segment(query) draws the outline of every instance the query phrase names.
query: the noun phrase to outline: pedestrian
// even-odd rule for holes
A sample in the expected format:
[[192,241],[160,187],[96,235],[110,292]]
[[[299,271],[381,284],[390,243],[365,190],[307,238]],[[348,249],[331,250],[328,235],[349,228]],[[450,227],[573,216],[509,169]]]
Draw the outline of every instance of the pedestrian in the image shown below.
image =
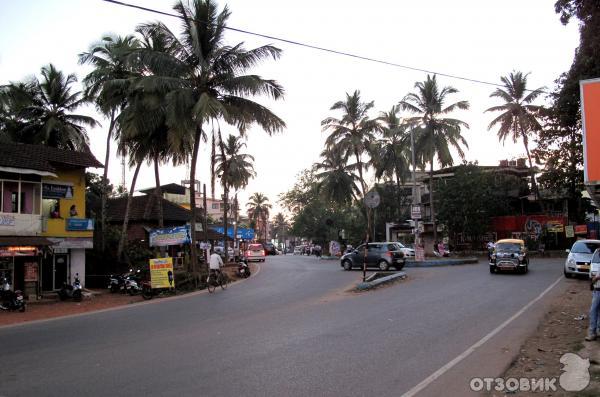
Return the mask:
[[591,273],[592,277],[591,278],[592,300],[589,316],[589,325],[588,334],[585,338],[586,341],[594,341],[597,337],[600,332],[600,272],[596,271]]

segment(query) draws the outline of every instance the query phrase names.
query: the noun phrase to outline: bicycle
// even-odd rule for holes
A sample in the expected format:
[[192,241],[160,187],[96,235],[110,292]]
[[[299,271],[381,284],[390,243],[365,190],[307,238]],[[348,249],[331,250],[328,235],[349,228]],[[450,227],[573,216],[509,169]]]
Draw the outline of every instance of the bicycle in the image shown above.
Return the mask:
[[206,280],[209,293],[213,293],[218,285],[224,290],[227,288],[229,282],[229,278],[223,271],[219,271],[217,275],[213,272],[209,273]]

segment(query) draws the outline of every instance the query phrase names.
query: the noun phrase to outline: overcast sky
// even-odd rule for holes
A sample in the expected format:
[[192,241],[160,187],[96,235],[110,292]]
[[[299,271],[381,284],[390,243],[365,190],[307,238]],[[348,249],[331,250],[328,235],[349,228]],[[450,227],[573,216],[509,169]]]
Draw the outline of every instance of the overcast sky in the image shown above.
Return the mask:
[[[570,67],[578,40],[577,24],[563,26],[554,12],[554,0],[510,0],[498,1],[454,0],[386,1],[320,0],[292,1],[278,0],[231,0],[226,3],[232,12],[229,26],[429,70],[499,83],[499,78],[513,70],[529,73],[529,88],[546,86],[552,90],[556,78]],[[332,104],[345,98],[345,93],[360,89],[363,100],[376,101],[372,117],[388,110],[413,88],[415,82],[427,78],[424,73],[348,58],[229,31],[226,36],[229,45],[244,41],[247,48],[273,43],[284,51],[280,61],[268,61],[254,71],[266,78],[278,80],[286,90],[285,99],[274,103],[260,97],[256,100],[268,106],[287,123],[287,130],[271,138],[258,128],[252,129],[248,135],[247,152],[255,157],[256,177],[240,195],[242,206],[253,192],[263,192],[275,205],[279,194],[292,187],[296,174],[318,160],[326,135],[320,128],[321,119],[339,114],[329,110]],[[178,31],[178,20],[95,0],[42,0],[16,1],[0,0],[0,84],[38,74],[41,66],[51,62],[64,71],[77,74],[80,80],[90,69],[77,65],[77,56],[106,33],[129,34],[140,23],[158,19],[168,24],[173,31]],[[485,165],[496,165],[499,160],[526,156],[522,143],[499,143],[495,131],[488,131],[487,126],[493,116],[482,112],[499,102],[489,97],[494,87],[439,76],[439,84],[455,86],[460,92],[448,98],[453,101],[469,100],[471,109],[454,115],[471,125],[464,135],[469,145],[465,159]],[[92,150],[99,160],[104,161],[107,121],[102,119],[103,127],[89,131]],[[168,165],[161,167],[161,183],[172,183],[187,179],[185,166],[176,168]],[[198,166],[199,179],[209,187],[209,152],[205,144],[201,149]],[[127,0],[131,3],[170,12],[173,2],[164,0]],[[135,190],[154,186],[154,176],[151,167],[143,166]],[[120,184],[121,170],[113,146],[109,174],[112,183]],[[127,169],[127,182],[129,186],[132,171]],[[235,129],[231,127],[222,129],[235,135]],[[84,111],[95,114],[91,108]],[[276,204],[273,213],[280,209]]]

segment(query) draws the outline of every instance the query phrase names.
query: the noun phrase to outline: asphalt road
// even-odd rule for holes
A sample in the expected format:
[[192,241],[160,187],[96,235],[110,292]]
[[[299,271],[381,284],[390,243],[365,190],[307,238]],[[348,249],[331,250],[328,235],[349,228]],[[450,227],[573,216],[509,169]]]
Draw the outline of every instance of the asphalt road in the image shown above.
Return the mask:
[[367,293],[358,294],[345,292],[363,274],[358,271],[344,272],[338,262],[300,256],[268,257],[257,276],[213,294],[202,294],[104,312],[31,324],[0,328],[0,397],[74,395],[95,396],[119,395],[212,396],[252,396],[361,395],[400,396],[497,327],[558,279],[562,273],[561,260],[532,260],[528,275],[490,275],[486,264],[424,269],[407,269],[408,281]]

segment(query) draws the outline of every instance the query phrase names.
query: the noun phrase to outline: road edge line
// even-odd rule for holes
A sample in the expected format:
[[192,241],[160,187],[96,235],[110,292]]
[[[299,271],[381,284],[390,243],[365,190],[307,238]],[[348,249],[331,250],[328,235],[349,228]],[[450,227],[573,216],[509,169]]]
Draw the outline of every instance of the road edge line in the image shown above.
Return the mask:
[[476,349],[480,347],[497,334],[532,306],[540,300],[562,280],[564,280],[562,274],[555,282],[548,287],[539,295],[504,322],[452,360],[440,368],[428,377],[402,395],[402,397],[410,397],[414,396],[436,380],[475,351]]

